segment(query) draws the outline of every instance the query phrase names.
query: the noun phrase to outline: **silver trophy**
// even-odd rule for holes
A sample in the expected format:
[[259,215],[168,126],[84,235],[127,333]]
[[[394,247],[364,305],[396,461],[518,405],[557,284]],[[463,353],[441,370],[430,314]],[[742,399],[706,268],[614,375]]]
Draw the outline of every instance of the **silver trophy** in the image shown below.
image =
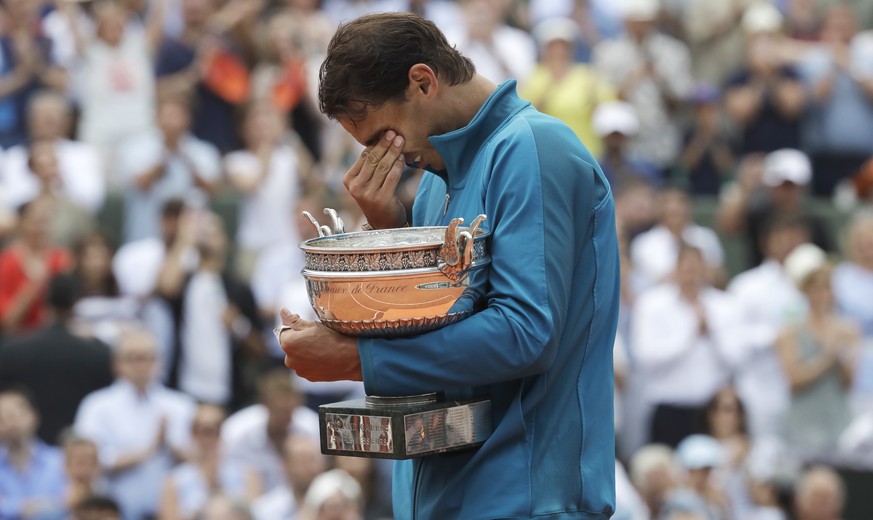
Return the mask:
[[[325,209],[332,222],[332,226],[322,225],[308,212],[304,212],[319,233],[318,237],[303,242],[300,246],[305,253],[304,275],[311,305],[323,325],[343,334],[370,337],[392,337],[413,335],[437,329],[465,318],[481,307],[490,256],[488,252],[489,232],[479,229],[486,216],[481,214],[466,228],[462,218],[453,219],[448,226],[399,228],[346,233],[342,221],[333,209]],[[486,399],[458,401],[446,400],[440,392],[422,395],[398,397],[370,396],[360,399],[319,406],[322,453],[326,454],[396,459],[404,459],[480,446],[492,432],[490,400]]]

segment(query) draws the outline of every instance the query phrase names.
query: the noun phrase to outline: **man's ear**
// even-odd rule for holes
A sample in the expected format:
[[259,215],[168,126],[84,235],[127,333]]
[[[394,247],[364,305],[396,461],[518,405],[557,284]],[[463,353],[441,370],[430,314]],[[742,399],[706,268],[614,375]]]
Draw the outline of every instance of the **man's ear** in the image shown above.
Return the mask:
[[437,76],[433,69],[427,65],[419,63],[410,67],[408,74],[408,82],[407,97],[414,96],[424,96],[430,98],[434,97],[438,90],[439,84]]

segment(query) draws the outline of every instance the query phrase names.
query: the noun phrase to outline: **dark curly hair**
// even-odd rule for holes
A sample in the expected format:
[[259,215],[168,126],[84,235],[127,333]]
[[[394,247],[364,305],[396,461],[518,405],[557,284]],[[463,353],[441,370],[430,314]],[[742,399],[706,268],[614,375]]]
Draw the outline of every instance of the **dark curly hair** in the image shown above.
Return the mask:
[[433,22],[412,13],[395,12],[374,14],[362,17],[340,27],[331,40],[326,57],[319,70],[319,101],[321,112],[333,119],[340,117],[356,121],[363,119],[370,107],[377,107],[389,101],[405,99],[405,91],[408,85],[408,71],[414,65],[420,63],[427,65],[443,80],[452,85],[463,83],[472,79],[476,71],[472,62],[447,42],[446,38]]

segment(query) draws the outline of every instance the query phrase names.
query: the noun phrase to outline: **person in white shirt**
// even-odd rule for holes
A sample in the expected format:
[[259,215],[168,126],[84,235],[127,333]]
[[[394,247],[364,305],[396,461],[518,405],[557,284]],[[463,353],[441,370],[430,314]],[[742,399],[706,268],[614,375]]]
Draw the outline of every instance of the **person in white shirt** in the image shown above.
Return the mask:
[[753,439],[768,436],[781,434],[781,419],[789,404],[789,389],[786,377],[774,347],[777,337],[785,325],[800,318],[804,311],[803,297],[791,279],[785,272],[782,264],[789,253],[797,246],[809,240],[809,230],[801,219],[786,217],[770,222],[764,236],[762,247],[767,258],[758,266],[735,276],[727,288],[728,292],[737,298],[742,312],[745,333],[747,340],[742,358],[736,374],[736,388],[747,409],[749,433]]
[[646,399],[655,407],[650,428],[650,442],[663,443],[674,447],[686,436],[694,432],[698,427],[702,407],[730,378],[743,346],[742,324],[740,310],[733,297],[710,286],[706,278],[706,267],[702,252],[693,246],[683,245],[679,252],[674,282],[661,285],[642,294],[637,301],[631,325],[632,354],[644,375]]
[[248,107],[243,123],[243,137],[247,148],[228,154],[224,160],[224,167],[231,185],[242,194],[236,241],[239,249],[237,253],[237,272],[245,281],[250,278],[258,255],[267,247],[274,244],[297,244],[301,238],[288,215],[288,209],[294,207],[300,195],[300,184],[305,175],[302,169],[307,161],[301,161],[299,156],[301,148],[292,146],[293,134],[288,134],[282,113],[276,109],[272,103],[261,102]]
[[[154,55],[163,35],[163,20],[168,0],[153,1],[144,27],[131,22],[132,14],[126,5],[112,2],[96,4],[93,12],[95,29],[93,38],[81,32],[78,23],[68,24],[81,62],[81,114],[78,127],[78,138],[100,148],[103,163],[107,169],[112,168],[116,160],[125,156],[117,150],[123,141],[152,128],[154,124],[155,92]],[[110,186],[116,189],[120,186],[114,171],[107,176]],[[69,19],[75,21],[75,15]]]
[[679,247],[682,242],[693,245],[702,251],[712,283],[718,285],[724,275],[722,268],[724,254],[718,236],[713,230],[693,223],[691,203],[687,193],[675,188],[667,188],[660,193],[660,218],[656,226],[634,238],[630,245],[630,254],[637,281],[643,286],[636,289],[641,290],[665,281],[675,270]]
[[159,221],[160,210],[164,202],[171,198],[183,198],[192,205],[203,207],[217,188],[221,172],[219,152],[214,146],[193,136],[190,132],[191,110],[187,100],[180,97],[164,97],[159,102],[157,110],[158,130],[144,133],[125,142],[121,149],[119,168],[124,184],[125,199],[124,242],[160,236]]
[[[71,122],[72,110],[70,104],[60,93],[46,90],[33,96],[28,105],[28,131],[31,142],[46,141],[53,144],[58,164],[58,181],[54,187],[56,192],[65,196],[83,210],[95,216],[105,203],[106,183],[97,149],[89,144],[66,138]],[[9,208],[14,208],[33,199],[40,194],[40,181],[31,171],[28,164],[29,156],[28,146],[21,145],[10,148],[3,154],[0,185],[5,193],[4,199]]]
[[252,503],[252,515],[254,520],[286,520],[305,516],[299,514],[310,486],[316,478],[328,468],[327,460],[320,450],[320,445],[317,440],[307,435],[297,434],[290,434],[284,439],[282,454],[282,468],[284,472],[285,479],[283,484],[275,487]]
[[[174,342],[174,329],[172,312],[166,301],[157,295],[158,286],[173,282],[172,274],[191,273],[198,265],[198,257],[191,240],[183,237],[194,232],[195,219],[193,214],[181,199],[173,198],[162,204],[160,221],[161,237],[152,237],[128,243],[120,247],[113,258],[112,270],[122,296],[135,298],[140,306],[139,315],[146,326],[155,336],[158,343],[158,356],[161,362],[160,380],[166,382],[168,378],[168,362]],[[172,264],[180,264],[182,269],[176,268]]]
[[172,311],[175,339],[169,360],[168,385],[181,390],[201,401],[224,406],[238,407],[244,404],[249,392],[243,374],[245,365],[253,366],[263,359],[265,352],[261,330],[262,326],[255,302],[248,285],[237,279],[227,268],[230,245],[222,220],[215,214],[207,211],[200,211],[194,214],[194,232],[180,233],[177,238],[181,251],[196,247],[199,259],[198,267],[189,273],[183,263],[173,258],[169,259],[162,268],[156,292],[169,303]]
[[221,435],[223,453],[231,459],[245,462],[257,471],[262,481],[264,490],[270,490],[281,484],[284,480],[282,454],[285,438],[290,434],[299,434],[307,436],[319,442],[319,426],[317,413],[303,406],[303,397],[294,384],[291,373],[285,367],[277,367],[261,375],[258,380],[259,403],[240,410],[229,417],[223,425]]
[[118,377],[112,385],[88,395],[81,404],[77,412],[74,429],[77,433],[91,440],[98,446],[100,462],[106,472],[110,492],[121,505],[125,518],[136,519],[156,514],[161,484],[175,462],[185,456],[190,444],[190,424],[197,405],[190,397],[162,386],[155,381],[158,363],[154,337],[144,330],[135,330],[123,335],[115,353],[114,368]]

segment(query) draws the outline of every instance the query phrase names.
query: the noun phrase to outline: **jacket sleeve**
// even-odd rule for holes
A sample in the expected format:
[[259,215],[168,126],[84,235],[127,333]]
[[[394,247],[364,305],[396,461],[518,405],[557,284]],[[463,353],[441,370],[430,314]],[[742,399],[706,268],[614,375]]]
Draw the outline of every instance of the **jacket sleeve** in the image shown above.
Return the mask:
[[[496,153],[484,189],[484,207],[492,233],[488,286],[485,292],[486,306],[483,310],[459,322],[431,332],[412,337],[391,339],[359,338],[358,343],[366,392],[371,395],[403,395],[484,385],[516,379],[540,373],[549,368],[557,347],[553,331],[555,323],[564,323],[564,317],[555,316],[549,304],[550,274],[547,270],[544,224],[545,214],[540,165],[532,141],[512,143]],[[572,258],[572,240],[568,240],[557,253],[550,249],[549,254]],[[548,265],[571,265],[572,260],[563,260]]]

